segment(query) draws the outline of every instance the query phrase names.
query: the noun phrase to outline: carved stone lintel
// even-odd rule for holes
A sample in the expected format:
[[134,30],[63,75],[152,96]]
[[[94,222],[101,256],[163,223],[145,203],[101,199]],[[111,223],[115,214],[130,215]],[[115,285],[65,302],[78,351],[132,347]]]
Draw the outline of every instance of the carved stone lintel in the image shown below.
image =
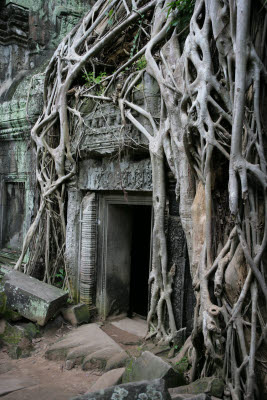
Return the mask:
[[94,160],[84,160],[81,164],[80,170],[79,185],[80,189],[93,190],[127,190],[148,191],[152,191],[152,173],[150,159],[145,159],[138,161],[128,161],[124,160],[119,163],[118,161],[110,161],[104,158],[101,162]]

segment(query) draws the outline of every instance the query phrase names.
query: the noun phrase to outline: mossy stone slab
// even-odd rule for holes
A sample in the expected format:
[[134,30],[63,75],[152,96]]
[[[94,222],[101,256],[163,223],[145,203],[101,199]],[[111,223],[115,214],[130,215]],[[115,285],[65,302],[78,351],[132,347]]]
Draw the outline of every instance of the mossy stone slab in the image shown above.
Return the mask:
[[60,309],[66,305],[68,297],[67,293],[55,287],[42,282],[18,271],[8,269],[1,281],[2,292],[6,295],[6,307],[10,309],[15,310],[24,317],[42,326],[57,313]]

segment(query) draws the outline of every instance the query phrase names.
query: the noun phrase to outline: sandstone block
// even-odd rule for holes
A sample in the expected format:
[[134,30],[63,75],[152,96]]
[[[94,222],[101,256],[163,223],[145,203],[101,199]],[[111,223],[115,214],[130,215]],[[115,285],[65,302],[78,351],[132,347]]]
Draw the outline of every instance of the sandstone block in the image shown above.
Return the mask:
[[107,362],[105,369],[107,371],[114,369],[121,368],[125,366],[130,357],[129,356],[125,351],[121,351],[121,352],[116,354],[110,358]]
[[194,395],[192,394],[177,394],[171,395],[171,399],[174,400],[216,400],[208,395],[208,394],[203,393],[201,394]]
[[149,381],[133,382],[116,386],[102,390],[96,392],[88,393],[84,395],[73,398],[72,400],[103,400],[122,399],[133,400],[140,399],[153,400],[157,399],[166,400],[172,400],[168,392],[165,381],[160,379],[156,379],[158,380]]
[[118,385],[121,383],[123,374],[125,372],[125,368],[117,368],[119,369],[114,369],[105,373],[92,385],[90,389],[87,393],[95,392],[99,390]]
[[67,302],[68,294],[65,292],[53,286],[49,285],[29,276],[17,271],[11,269],[4,272],[6,272],[1,282],[2,292],[4,292],[6,297],[6,307],[16,311],[24,317],[42,326],[60,310]]
[[60,340],[49,347],[45,354],[46,358],[53,360],[71,360],[76,364],[82,364],[83,369],[98,368],[104,368],[110,358],[115,355],[123,351],[121,347],[111,338],[104,332],[101,329],[96,323],[83,325],[71,332],[67,334]]
[[215,377],[205,377],[207,378],[202,378],[195,381],[188,385],[184,386],[176,387],[169,390],[171,394],[171,395],[180,394],[189,394],[193,395],[202,394],[204,393],[207,394],[221,398],[223,394],[224,388],[224,384],[222,379]]
[[166,383],[167,387],[174,387],[185,383],[183,375],[179,374],[175,372],[171,365],[167,363],[159,357],[153,354],[148,351],[146,351],[130,365],[127,367],[123,377],[123,382],[133,382],[140,381],[143,379],[148,380],[159,379],[163,379]]
[[74,326],[80,325],[80,324],[84,323],[88,323],[90,318],[90,315],[88,307],[86,304],[76,304],[63,309],[61,311],[64,318],[64,319],[70,323]]

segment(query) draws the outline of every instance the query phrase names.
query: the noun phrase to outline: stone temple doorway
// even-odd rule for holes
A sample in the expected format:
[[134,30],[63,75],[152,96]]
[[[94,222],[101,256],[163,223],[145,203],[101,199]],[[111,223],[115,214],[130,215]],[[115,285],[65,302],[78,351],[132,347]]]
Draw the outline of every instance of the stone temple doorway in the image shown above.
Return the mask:
[[98,286],[102,286],[100,301],[101,314],[105,318],[109,316],[124,315],[131,317],[137,314],[143,317],[147,317],[149,297],[149,291],[148,282],[151,258],[151,245],[152,211],[151,200],[136,197],[125,200],[119,196],[115,199],[106,201],[105,207],[103,241],[104,249],[102,261],[102,275],[98,281]]

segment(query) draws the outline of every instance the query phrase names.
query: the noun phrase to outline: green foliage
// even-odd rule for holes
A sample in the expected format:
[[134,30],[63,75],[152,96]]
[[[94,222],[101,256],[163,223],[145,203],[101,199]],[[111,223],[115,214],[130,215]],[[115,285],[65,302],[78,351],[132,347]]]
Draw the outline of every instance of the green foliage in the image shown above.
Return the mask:
[[84,78],[86,82],[85,85],[87,87],[91,87],[95,85],[98,85],[98,89],[95,92],[96,95],[100,96],[103,94],[104,88],[101,84],[102,80],[107,76],[106,72],[101,72],[97,75],[95,76],[94,72],[90,72],[88,73],[85,69],[84,71],[83,78]]
[[64,284],[65,278],[65,270],[62,268],[60,268],[58,272],[55,276],[56,281],[55,282],[55,286],[59,288],[62,288]]
[[108,20],[108,25],[111,26],[113,22],[113,18],[112,17],[114,11],[115,10],[111,9],[108,14],[109,19]]
[[145,58],[145,55],[144,55],[141,57],[134,63],[136,71],[137,70],[141,70],[145,68],[146,68],[147,62]]
[[122,383],[127,383],[131,381],[132,372],[133,366],[133,359],[131,358],[126,364],[125,369],[125,373],[123,374]]
[[86,86],[90,87],[96,84],[100,84],[102,80],[106,77],[106,73],[104,72],[99,73],[99,75],[95,76],[93,72],[89,72],[89,74],[86,70],[83,76],[86,82],[85,85]]
[[140,31],[139,29],[137,33],[134,37],[133,42],[130,53],[130,58],[132,58],[137,47],[138,39],[140,35]]
[[130,58],[132,58],[133,57],[136,50],[138,51],[138,44],[140,37],[141,32],[141,28],[143,21],[144,16],[142,13],[140,16],[140,19],[138,20],[139,26],[138,30],[135,36],[134,37],[132,45],[130,52]]
[[182,374],[188,370],[191,366],[191,365],[187,357],[185,355],[180,361],[175,363],[174,368],[177,372]]
[[176,18],[172,21],[171,26],[178,27],[180,32],[181,31],[189,24],[194,10],[195,0],[177,0],[170,2],[167,7],[169,8],[168,14],[173,10],[177,10],[178,12],[177,18]]

